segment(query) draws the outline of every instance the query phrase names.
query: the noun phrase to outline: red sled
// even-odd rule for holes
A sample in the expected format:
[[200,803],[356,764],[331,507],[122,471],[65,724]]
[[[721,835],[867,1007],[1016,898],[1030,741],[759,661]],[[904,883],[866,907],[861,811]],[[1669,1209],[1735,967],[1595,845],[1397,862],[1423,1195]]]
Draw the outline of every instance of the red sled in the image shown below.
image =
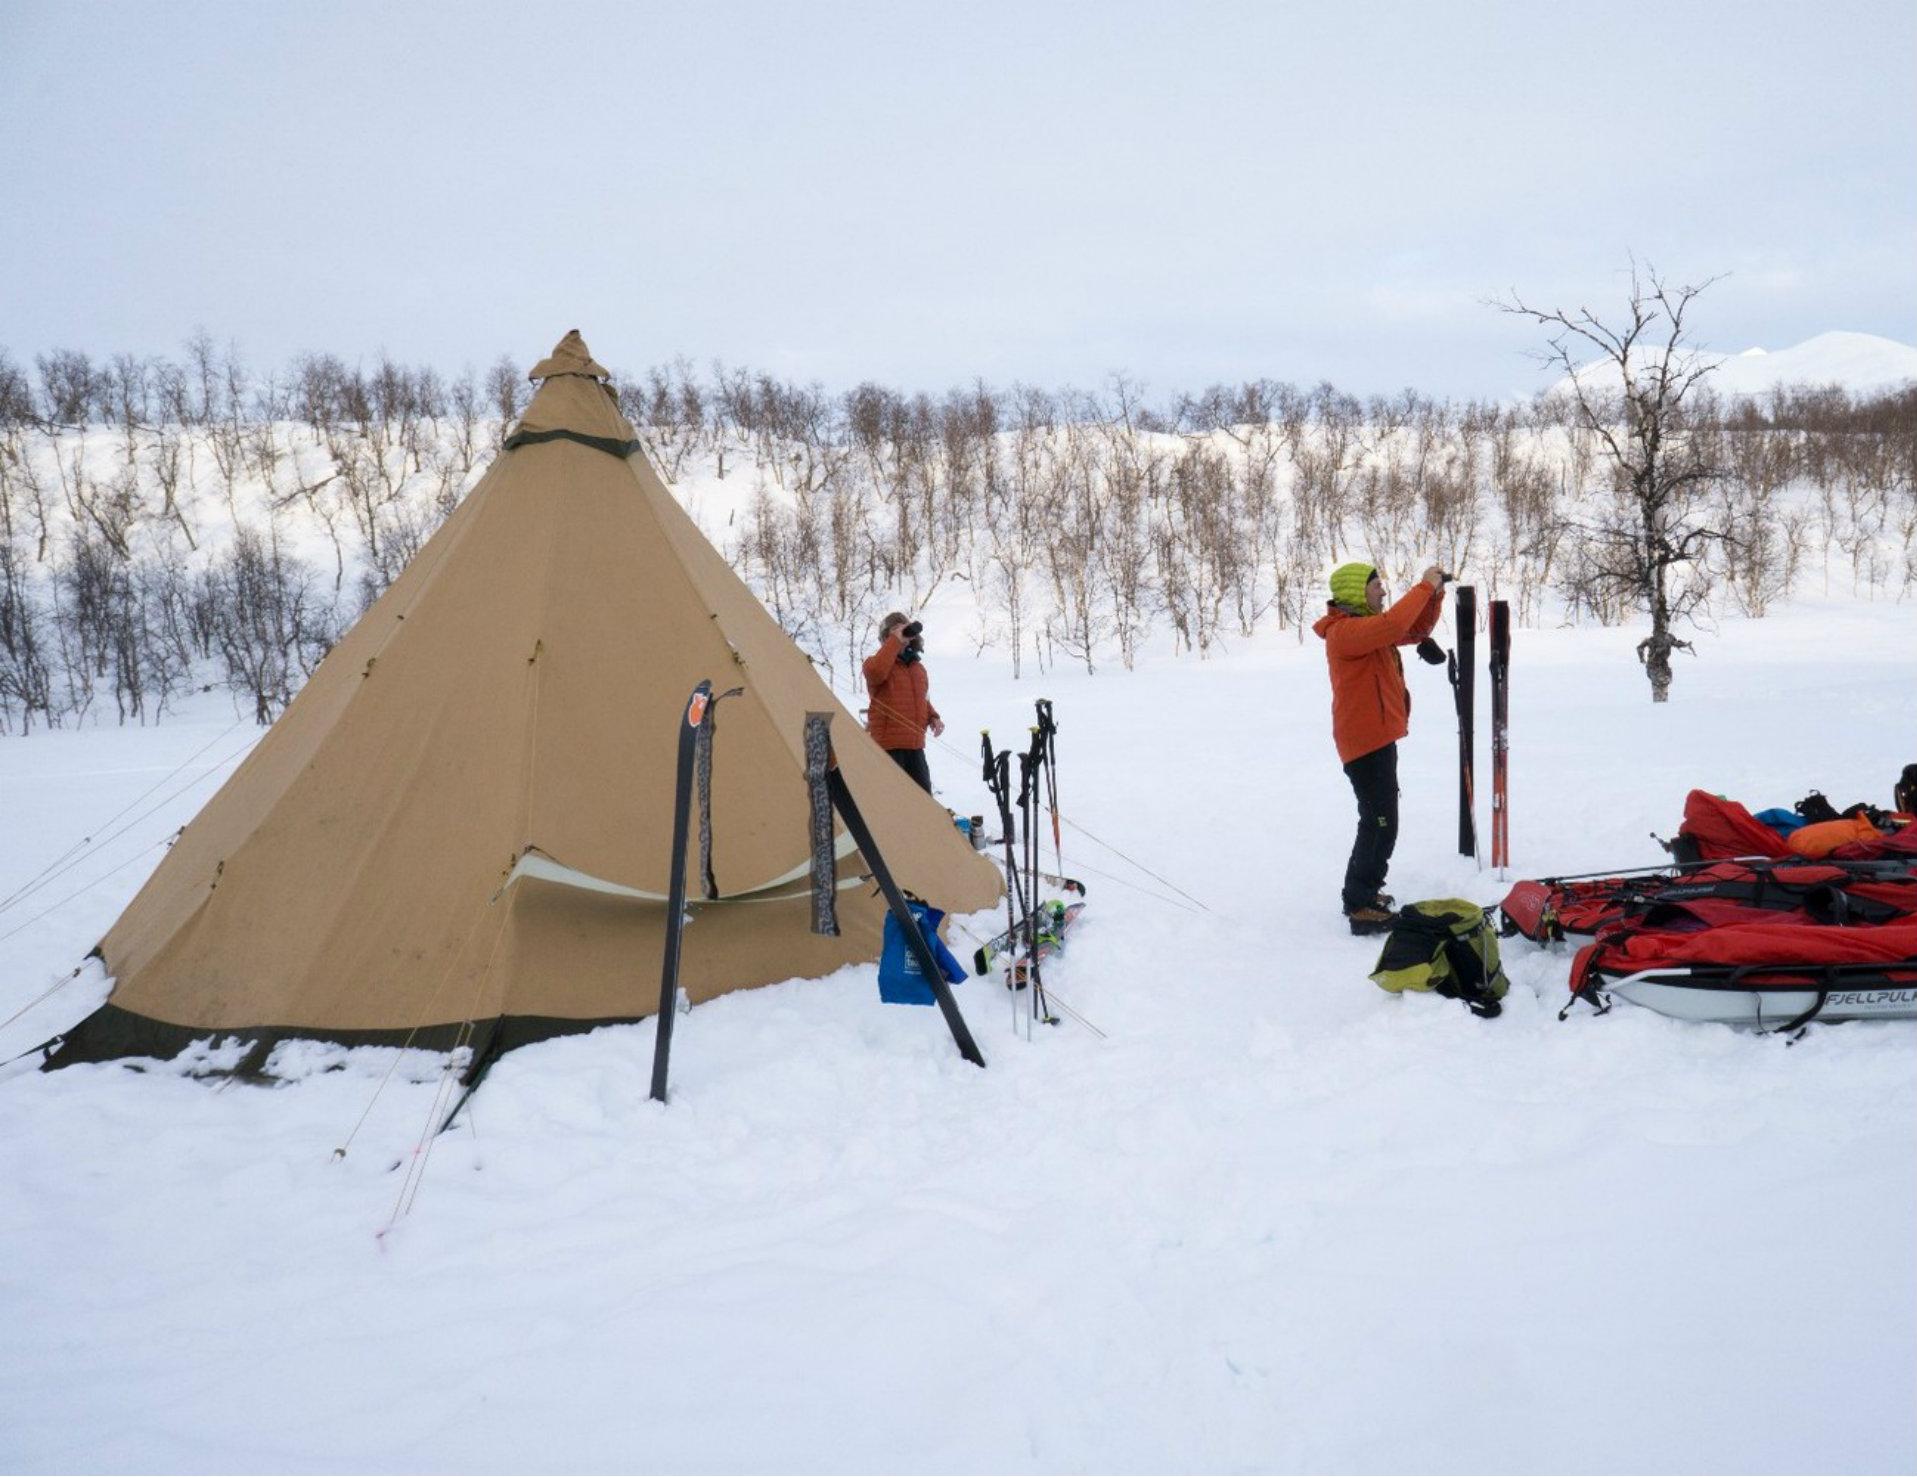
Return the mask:
[[1571,974],[1572,1000],[1583,999],[1601,1011],[1609,1010],[1608,995],[1678,1018],[1793,1031],[1813,1021],[1917,1019],[1917,916],[1857,927],[1829,927],[1794,913],[1780,918],[1724,924],[1691,932],[1621,925],[1608,930],[1578,953]]

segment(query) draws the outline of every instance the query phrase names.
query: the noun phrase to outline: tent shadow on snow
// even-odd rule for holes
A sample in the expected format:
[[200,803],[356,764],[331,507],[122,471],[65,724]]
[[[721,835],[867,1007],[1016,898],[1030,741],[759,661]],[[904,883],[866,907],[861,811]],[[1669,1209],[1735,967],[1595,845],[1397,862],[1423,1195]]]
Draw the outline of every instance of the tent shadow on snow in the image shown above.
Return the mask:
[[471,1075],[512,1045],[653,1015],[665,928],[678,722],[696,682],[743,690],[714,711],[709,838],[717,900],[702,898],[698,827],[688,839],[688,872],[696,879],[679,980],[692,1002],[878,958],[887,903],[867,881],[868,860],[836,832],[838,936],[813,933],[805,714],[829,712],[838,766],[898,884],[947,912],[979,911],[1002,896],[998,871],[953,829],[945,812],[878,749],[660,481],[576,330],[531,371],[540,388],[496,461],[405,570],[343,638],[246,760],[192,822],[95,950],[116,982],[104,1006],[48,1045],[47,1067],[137,1055],[171,1057],[208,1036],[253,1041],[242,1070],[256,1070],[282,1039],[473,1049]]

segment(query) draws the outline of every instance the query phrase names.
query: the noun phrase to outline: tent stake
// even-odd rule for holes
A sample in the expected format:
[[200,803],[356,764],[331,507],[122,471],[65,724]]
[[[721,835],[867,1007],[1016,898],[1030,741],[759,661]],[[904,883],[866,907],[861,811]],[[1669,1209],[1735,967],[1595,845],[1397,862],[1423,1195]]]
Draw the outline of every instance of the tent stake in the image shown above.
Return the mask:
[[695,743],[711,698],[712,683],[703,679],[692,691],[679,732],[675,786],[673,836],[660,993],[650,1097],[657,1102],[666,1103],[670,1045],[677,1004],[679,966],[686,897],[686,856]]

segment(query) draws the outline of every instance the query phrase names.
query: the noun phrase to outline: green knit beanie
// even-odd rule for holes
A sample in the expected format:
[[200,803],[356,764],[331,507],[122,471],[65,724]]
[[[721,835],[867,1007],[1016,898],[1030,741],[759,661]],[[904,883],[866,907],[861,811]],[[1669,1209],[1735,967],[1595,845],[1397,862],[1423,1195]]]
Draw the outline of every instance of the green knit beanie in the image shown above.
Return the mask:
[[1366,588],[1376,572],[1375,567],[1364,563],[1346,563],[1332,572],[1329,583],[1332,602],[1353,615],[1371,615],[1366,596]]

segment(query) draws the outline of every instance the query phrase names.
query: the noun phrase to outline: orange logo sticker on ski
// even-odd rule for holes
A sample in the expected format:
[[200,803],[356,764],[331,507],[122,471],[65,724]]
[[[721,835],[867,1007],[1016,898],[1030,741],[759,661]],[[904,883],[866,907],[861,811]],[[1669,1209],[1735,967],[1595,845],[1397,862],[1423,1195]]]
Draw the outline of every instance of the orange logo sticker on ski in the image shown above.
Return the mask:
[[695,693],[689,706],[686,719],[688,726],[696,728],[701,724],[709,702],[709,694],[703,691]]

